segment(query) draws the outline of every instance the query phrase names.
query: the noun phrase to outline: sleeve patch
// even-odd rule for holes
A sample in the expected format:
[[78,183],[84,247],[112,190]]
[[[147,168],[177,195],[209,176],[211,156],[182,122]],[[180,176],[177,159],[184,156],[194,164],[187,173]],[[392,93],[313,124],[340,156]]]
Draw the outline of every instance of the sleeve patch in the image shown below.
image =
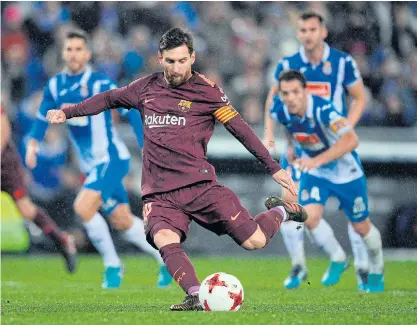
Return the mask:
[[330,127],[330,128],[333,132],[337,134],[343,129],[347,127],[349,127],[349,125],[346,119],[342,117],[338,119],[331,122]]
[[228,106],[224,106],[218,109],[214,112],[214,117],[223,124],[227,122],[239,114],[231,105],[226,105]]

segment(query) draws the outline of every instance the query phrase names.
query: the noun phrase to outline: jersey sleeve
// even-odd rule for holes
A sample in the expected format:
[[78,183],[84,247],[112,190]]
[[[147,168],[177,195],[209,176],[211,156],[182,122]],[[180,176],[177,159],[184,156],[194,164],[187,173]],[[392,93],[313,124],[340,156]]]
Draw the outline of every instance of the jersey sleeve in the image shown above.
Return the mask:
[[346,58],[345,63],[345,77],[343,83],[344,86],[347,87],[354,84],[357,81],[361,79],[361,75],[356,63],[356,62],[349,54]]
[[239,114],[233,107],[231,102],[228,97],[223,91],[222,89],[214,85],[209,93],[210,101],[209,108],[216,120],[223,124],[228,122]]
[[54,98],[51,92],[50,85],[50,80],[46,86],[45,86],[43,94],[43,98],[39,109],[36,114],[36,118],[33,125],[30,133],[31,137],[38,141],[42,141],[45,135],[46,131],[48,127],[48,123],[46,119],[47,112],[52,109],[56,109],[56,103]]
[[279,123],[281,123],[285,122],[284,120],[283,107],[284,105],[279,96],[278,95],[274,97],[274,98],[270,108],[270,115],[272,119]]
[[279,76],[281,73],[281,72],[285,70],[284,65],[284,61],[286,60],[282,59],[278,62],[275,72],[274,77],[276,82],[278,83]]
[[323,125],[327,128],[333,133],[339,137],[345,133],[353,129],[347,119],[341,115],[336,109],[332,103],[329,103],[321,107],[320,116]]

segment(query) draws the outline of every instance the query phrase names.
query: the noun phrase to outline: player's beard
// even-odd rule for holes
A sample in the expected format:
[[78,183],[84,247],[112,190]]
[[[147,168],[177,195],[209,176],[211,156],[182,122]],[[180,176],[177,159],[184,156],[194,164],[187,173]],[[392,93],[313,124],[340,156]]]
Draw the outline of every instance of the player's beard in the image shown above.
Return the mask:
[[186,76],[184,75],[176,75],[165,73],[166,78],[167,80],[170,85],[175,87],[180,85],[184,83],[186,80]]

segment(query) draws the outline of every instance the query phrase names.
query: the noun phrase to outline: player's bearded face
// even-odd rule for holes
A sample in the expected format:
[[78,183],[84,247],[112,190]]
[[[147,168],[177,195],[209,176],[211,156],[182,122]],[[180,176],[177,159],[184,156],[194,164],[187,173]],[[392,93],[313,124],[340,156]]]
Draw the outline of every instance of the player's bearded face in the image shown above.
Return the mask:
[[91,53],[86,44],[84,40],[79,38],[70,38],[65,41],[64,47],[62,55],[66,65],[70,72],[75,74],[80,73],[84,70],[91,57]]
[[300,81],[296,80],[290,80],[288,81],[281,81],[279,87],[280,94],[280,98],[284,103],[288,109],[291,114],[296,115],[302,116],[306,113],[307,105],[308,94],[306,89],[302,85]]
[[182,84],[188,80],[192,76],[191,67],[195,60],[195,54],[194,52],[190,55],[188,48],[185,44],[181,46],[170,50],[164,50],[163,53],[159,53],[159,63],[163,66],[165,78],[168,83],[172,86],[178,86]]
[[299,20],[298,24],[297,35],[298,40],[300,41],[306,50],[311,51],[321,45],[321,44],[327,36],[327,30],[320,22],[317,18],[313,18],[306,20]]

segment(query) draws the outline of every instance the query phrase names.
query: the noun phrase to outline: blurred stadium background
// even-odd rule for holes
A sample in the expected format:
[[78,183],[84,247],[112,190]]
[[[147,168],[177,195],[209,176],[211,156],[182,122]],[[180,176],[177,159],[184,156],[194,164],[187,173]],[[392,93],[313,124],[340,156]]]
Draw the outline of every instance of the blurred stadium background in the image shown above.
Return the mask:
[[[263,107],[276,64],[281,57],[297,51],[299,45],[295,37],[296,18],[302,11],[315,10],[325,17],[329,31],[328,44],[352,54],[358,64],[364,80],[368,97],[366,111],[357,129],[361,142],[359,151],[367,173],[372,218],[383,234],[384,247],[389,248],[417,248],[417,2],[141,2],[88,2],[13,2],[1,1],[1,102],[12,122],[14,139],[24,156],[25,137],[29,131],[42,97],[42,90],[48,78],[62,69],[60,54],[63,35],[73,27],[80,27],[91,35],[94,55],[93,64],[96,70],[104,72],[122,85],[142,76],[159,70],[156,54],[158,41],[163,32],[174,26],[182,26],[191,30],[195,38],[196,62],[194,68],[223,87],[236,108],[255,129],[259,137],[263,138]],[[65,128],[53,127],[49,131],[40,154],[40,166],[28,174],[31,197],[50,213],[60,226],[74,234],[81,252],[93,252],[92,248],[71,205],[83,178],[67,140]],[[263,209],[263,197],[281,190],[247,151],[219,126],[209,146],[209,159],[216,167],[220,181],[234,190],[252,213]],[[227,238],[212,240],[214,236],[201,228],[193,226],[185,247],[192,253],[211,254],[246,254]],[[130,126],[116,116],[120,123],[118,127],[133,156],[132,170],[126,180],[135,214],[141,214],[140,190],[141,156]],[[3,250],[26,249],[25,240],[19,225],[11,226],[8,216],[15,213],[2,204]],[[350,251],[345,218],[337,209],[337,201],[331,201],[326,211],[326,217],[333,227],[344,248]],[[27,224],[30,236],[29,252],[48,252],[53,247],[35,226]],[[253,254],[285,255],[281,239],[279,235],[267,249]],[[117,239],[118,251],[133,252],[134,248]],[[24,241],[5,246],[8,236],[20,238]],[[276,157],[282,152],[283,137],[277,133],[278,150]],[[306,253],[320,253],[306,240]],[[401,259],[415,258],[416,254],[407,250]]]

